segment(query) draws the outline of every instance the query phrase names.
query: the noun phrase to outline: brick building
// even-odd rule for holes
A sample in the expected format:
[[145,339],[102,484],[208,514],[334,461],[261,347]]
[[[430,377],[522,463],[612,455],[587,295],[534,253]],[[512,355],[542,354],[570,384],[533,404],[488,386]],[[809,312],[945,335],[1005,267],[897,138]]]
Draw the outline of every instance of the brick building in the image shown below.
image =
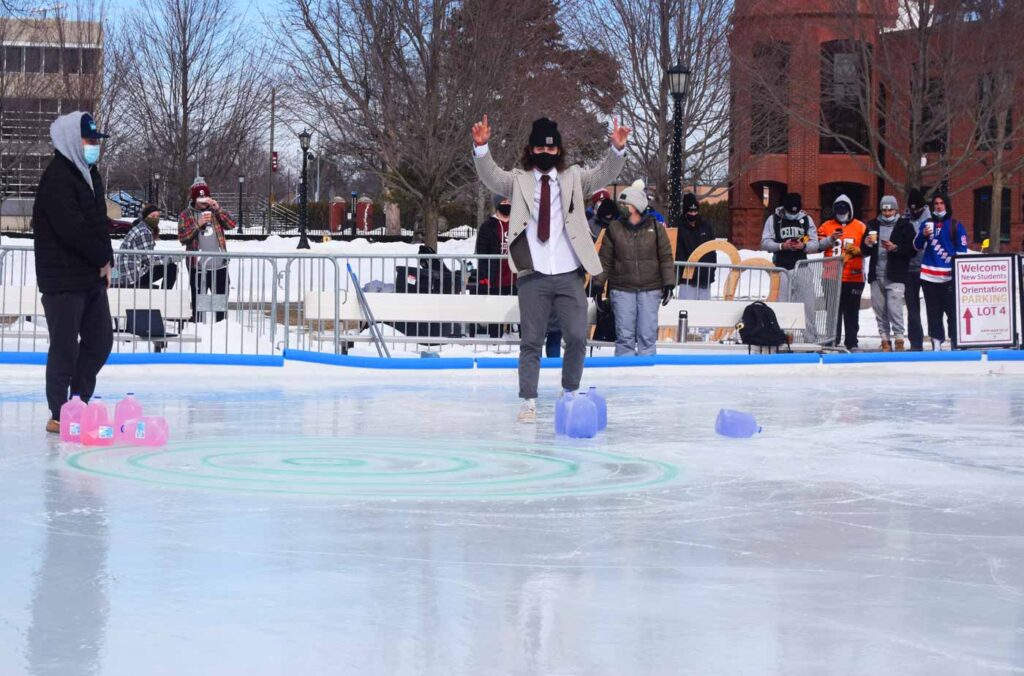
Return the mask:
[[[859,218],[874,218],[882,194],[895,194],[904,205],[905,195],[881,178],[870,155],[856,152],[822,131],[816,121],[827,118],[830,129],[840,129],[870,147],[862,117],[833,103],[845,95],[858,97],[858,61],[882,51],[873,41],[908,41],[908,34],[894,29],[896,2],[858,1],[856,17],[837,18],[834,0],[736,0],[732,41],[734,56],[730,170],[734,179],[729,195],[731,239],[741,247],[758,248],[765,217],[779,205],[785,192],[800,192],[806,209],[820,224],[836,196],[845,192],[853,201]],[[991,217],[992,182],[984,166],[986,150],[969,150],[953,170],[943,171],[943,146],[960,147],[977,131],[972,125],[954,123],[945,141],[924,147],[923,188],[947,183],[957,217],[966,226],[975,244],[986,238]],[[1018,171],[1008,179],[1002,192],[1002,251],[1018,251],[1024,234],[1024,172]],[[877,114],[871,124],[886,131],[890,153],[910,150],[901,146],[899,125]],[[908,88],[888,87],[879,74],[859,79],[870,84],[874,96],[894,96]],[[905,166],[888,160],[880,143],[877,151],[893,180],[906,183]],[[965,48],[977,53],[978,43],[972,43],[972,32],[980,34],[980,27],[962,21]],[[851,49],[850,27],[855,21],[860,28],[860,44],[869,43],[871,51]],[[975,71],[965,75],[971,85],[985,76],[985,59],[976,59]],[[1024,90],[1024,72],[1015,73],[1017,99]],[[1019,158],[1024,143],[1015,142],[1007,153]],[[898,78],[909,82],[910,58]],[[1013,139],[1019,142],[1020,132],[1015,129]],[[890,108],[904,110],[896,101]],[[1011,117],[1008,126],[1021,123]],[[751,64],[760,72],[753,74]]]
[[0,229],[26,229],[39,177],[53,154],[49,133],[50,124],[58,115],[77,110],[94,111],[102,86],[103,35],[100,22],[59,19],[25,19],[0,16]]

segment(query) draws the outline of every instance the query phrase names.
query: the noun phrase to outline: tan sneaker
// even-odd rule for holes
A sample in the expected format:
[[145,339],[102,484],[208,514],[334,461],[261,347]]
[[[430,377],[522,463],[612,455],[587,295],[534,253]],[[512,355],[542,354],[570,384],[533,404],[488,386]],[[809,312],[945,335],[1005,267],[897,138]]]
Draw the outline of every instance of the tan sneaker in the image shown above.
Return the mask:
[[895,352],[901,352],[905,351],[905,340],[902,338],[897,338],[895,341]]
[[537,420],[537,415],[536,400],[531,399],[524,400],[517,418],[517,422],[525,424],[536,424]]
[[46,432],[52,434],[60,434],[60,423],[56,420],[50,419],[46,424]]
[[882,352],[891,352],[893,349],[892,342],[888,339],[883,339],[881,342],[881,348]]

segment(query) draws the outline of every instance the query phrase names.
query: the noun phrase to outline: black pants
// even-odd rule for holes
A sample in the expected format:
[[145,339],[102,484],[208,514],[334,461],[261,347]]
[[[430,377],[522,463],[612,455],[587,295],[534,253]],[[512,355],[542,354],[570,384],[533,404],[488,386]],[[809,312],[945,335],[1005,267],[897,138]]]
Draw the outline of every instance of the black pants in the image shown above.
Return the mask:
[[921,281],[919,272],[908,271],[905,284],[905,298],[907,314],[907,335],[912,351],[921,351],[923,347],[923,329],[921,321]]
[[112,323],[106,287],[98,282],[92,290],[41,295],[50,341],[46,369],[46,395],[52,418],[59,421],[60,407],[69,400],[69,393],[79,395],[83,401],[88,402],[95,390],[97,376],[111,352],[113,341]]
[[[196,298],[200,288],[204,293],[214,293],[218,295],[223,295],[227,293],[228,281],[228,268],[223,268],[202,272],[197,269],[191,269],[190,274],[191,298],[192,317],[193,321],[203,321],[203,317],[196,312]],[[227,314],[223,312],[215,312],[215,318],[217,322],[222,321]]]
[[843,330],[844,324],[846,333],[845,346],[850,351],[858,346],[859,318],[861,300],[864,288],[864,283],[842,282],[836,333],[835,345],[839,344],[843,336]]
[[955,329],[956,325],[954,304],[955,300],[953,282],[941,283],[922,281],[921,285],[925,298],[929,337],[941,341],[945,341],[946,335],[943,324],[943,315],[945,315],[948,328],[949,339],[955,345]]
[[164,280],[163,288],[166,290],[173,289],[177,280],[178,272],[177,265],[173,263],[154,265],[140,278],[135,286],[137,288],[153,288],[156,281]]

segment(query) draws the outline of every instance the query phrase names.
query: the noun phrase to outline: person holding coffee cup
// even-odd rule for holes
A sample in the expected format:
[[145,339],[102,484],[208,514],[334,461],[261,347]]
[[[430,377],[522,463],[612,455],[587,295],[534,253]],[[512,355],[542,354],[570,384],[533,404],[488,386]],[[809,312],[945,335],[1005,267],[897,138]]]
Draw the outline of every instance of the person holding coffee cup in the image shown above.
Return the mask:
[[897,199],[893,196],[887,195],[881,199],[879,208],[880,216],[868,222],[862,253],[870,258],[868,281],[871,292],[872,307],[879,330],[882,352],[906,350],[904,313],[905,301],[905,288],[910,262],[916,252],[914,245],[916,230],[911,221],[899,215]]
[[[226,252],[225,230],[235,229],[237,223],[211,196],[209,187],[203,177],[197,177],[190,188],[190,204],[179,216],[178,229],[178,240],[185,245],[186,250],[207,253]],[[187,262],[191,289],[192,321],[202,321],[196,310],[196,299],[198,292],[226,295],[228,286],[227,260],[223,258],[204,256],[189,258]],[[216,312],[216,322],[225,319],[225,312]]]

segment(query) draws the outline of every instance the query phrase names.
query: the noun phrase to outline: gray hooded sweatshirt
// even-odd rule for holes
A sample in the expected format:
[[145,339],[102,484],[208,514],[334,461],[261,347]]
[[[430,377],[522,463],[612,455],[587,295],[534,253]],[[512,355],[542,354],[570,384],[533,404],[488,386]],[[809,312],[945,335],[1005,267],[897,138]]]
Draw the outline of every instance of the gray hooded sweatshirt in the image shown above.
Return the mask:
[[[819,253],[819,243],[817,233],[817,228],[812,218],[802,210],[796,214],[790,214],[779,206],[775,211],[775,215],[782,219],[783,223],[787,221],[799,221],[806,217],[808,226],[808,239],[804,253]],[[775,239],[774,216],[769,216],[764,223],[761,244],[762,250],[775,253],[781,251],[781,243]]]
[[59,117],[51,124],[50,130],[51,140],[55,149],[76,166],[90,188],[94,189],[90,172],[90,166],[86,163],[82,145],[81,118],[85,113],[81,111],[76,111]]

